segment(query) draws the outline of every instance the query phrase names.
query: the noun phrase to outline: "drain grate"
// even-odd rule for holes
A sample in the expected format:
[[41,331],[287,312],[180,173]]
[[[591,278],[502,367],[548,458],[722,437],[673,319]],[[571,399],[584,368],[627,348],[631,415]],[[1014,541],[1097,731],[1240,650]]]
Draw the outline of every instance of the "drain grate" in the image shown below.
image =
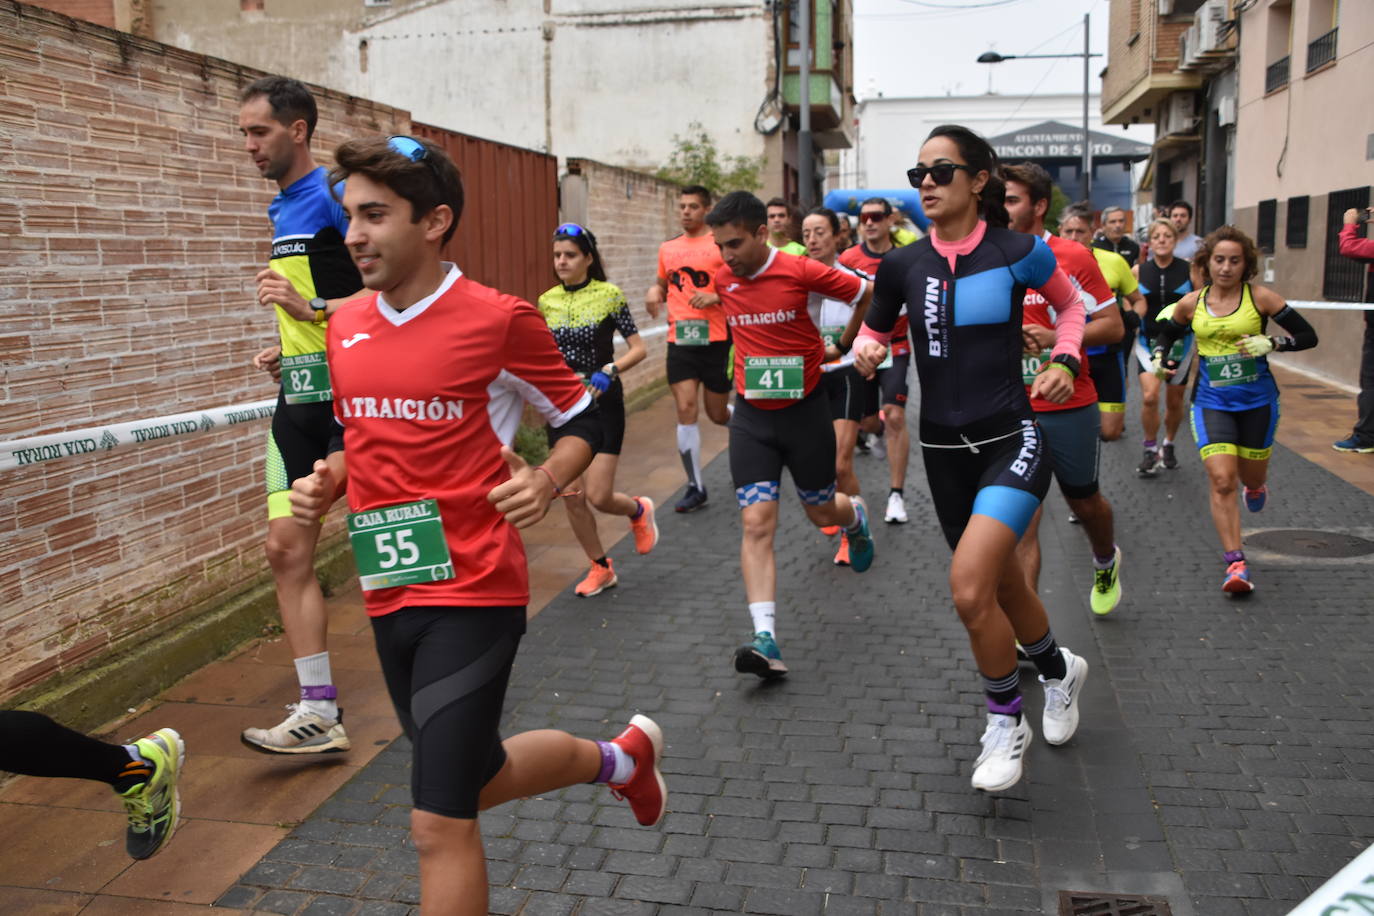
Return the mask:
[[1059,916],[1172,916],[1170,906],[1163,897],[1080,891],[1059,891]]
[[1336,532],[1306,529],[1275,529],[1256,533],[1245,537],[1246,545],[1284,555],[1311,558],[1350,558],[1374,554],[1374,541],[1357,536]]

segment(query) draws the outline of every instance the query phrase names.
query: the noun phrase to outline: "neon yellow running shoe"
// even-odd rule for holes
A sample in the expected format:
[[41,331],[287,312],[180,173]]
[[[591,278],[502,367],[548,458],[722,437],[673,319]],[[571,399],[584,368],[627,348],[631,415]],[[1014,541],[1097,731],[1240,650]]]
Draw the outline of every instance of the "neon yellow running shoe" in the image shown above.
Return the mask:
[[126,837],[126,848],[129,855],[136,860],[149,858],[161,849],[171,837],[176,828],[179,815],[179,796],[177,781],[184,764],[185,748],[180,735],[173,729],[163,728],[133,743],[141,757],[150,765],[147,779],[120,794],[129,822]]
[[1110,613],[1120,602],[1122,595],[1120,580],[1120,569],[1122,554],[1119,546],[1114,548],[1114,557],[1109,567],[1094,569],[1094,584],[1090,596],[1090,605],[1093,612],[1100,616]]

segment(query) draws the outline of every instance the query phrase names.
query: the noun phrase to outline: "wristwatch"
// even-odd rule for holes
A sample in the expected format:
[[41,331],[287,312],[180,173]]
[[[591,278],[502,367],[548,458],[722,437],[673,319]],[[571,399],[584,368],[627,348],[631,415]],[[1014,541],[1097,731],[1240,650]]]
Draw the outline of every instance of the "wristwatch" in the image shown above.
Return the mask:
[[314,316],[313,323],[317,324],[321,324],[326,320],[328,303],[323,297],[315,297],[309,301],[309,305],[314,311]]
[[619,371],[618,367],[613,361],[602,366],[600,371],[607,375],[613,380],[618,377]]
[[1052,357],[1050,363],[1061,365],[1068,369],[1076,380],[1080,370],[1080,361],[1075,357],[1066,353],[1061,353]]

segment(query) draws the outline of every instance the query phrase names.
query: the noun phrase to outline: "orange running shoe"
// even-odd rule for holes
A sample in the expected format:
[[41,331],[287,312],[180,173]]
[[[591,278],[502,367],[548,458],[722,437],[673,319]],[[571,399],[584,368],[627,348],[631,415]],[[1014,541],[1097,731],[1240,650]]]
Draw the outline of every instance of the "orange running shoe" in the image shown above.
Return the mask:
[[657,544],[659,535],[655,519],[655,507],[653,502],[648,496],[634,497],[642,510],[638,518],[629,520],[635,544],[636,551],[640,554],[649,554]]
[[850,566],[850,561],[849,540],[846,533],[841,533],[841,537],[839,547],[833,561],[834,565],[839,566]]
[[831,526],[824,526],[819,529],[822,534],[828,537],[833,537],[841,532],[841,526],[837,525],[833,525]]
[[593,561],[590,570],[586,577],[576,586],[575,593],[580,597],[592,597],[609,588],[615,587],[619,582],[613,568],[612,561],[607,557],[605,568]]

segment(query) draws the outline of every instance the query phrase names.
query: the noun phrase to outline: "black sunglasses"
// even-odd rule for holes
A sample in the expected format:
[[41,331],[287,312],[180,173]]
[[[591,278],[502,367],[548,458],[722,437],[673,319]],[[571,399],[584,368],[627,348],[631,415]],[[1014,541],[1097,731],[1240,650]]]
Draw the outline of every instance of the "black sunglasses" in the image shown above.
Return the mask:
[[910,185],[915,188],[919,188],[929,173],[936,185],[943,186],[951,184],[956,170],[967,171],[970,175],[975,174],[975,170],[968,165],[948,162],[943,162],[932,166],[919,165],[908,170],[907,175]]

